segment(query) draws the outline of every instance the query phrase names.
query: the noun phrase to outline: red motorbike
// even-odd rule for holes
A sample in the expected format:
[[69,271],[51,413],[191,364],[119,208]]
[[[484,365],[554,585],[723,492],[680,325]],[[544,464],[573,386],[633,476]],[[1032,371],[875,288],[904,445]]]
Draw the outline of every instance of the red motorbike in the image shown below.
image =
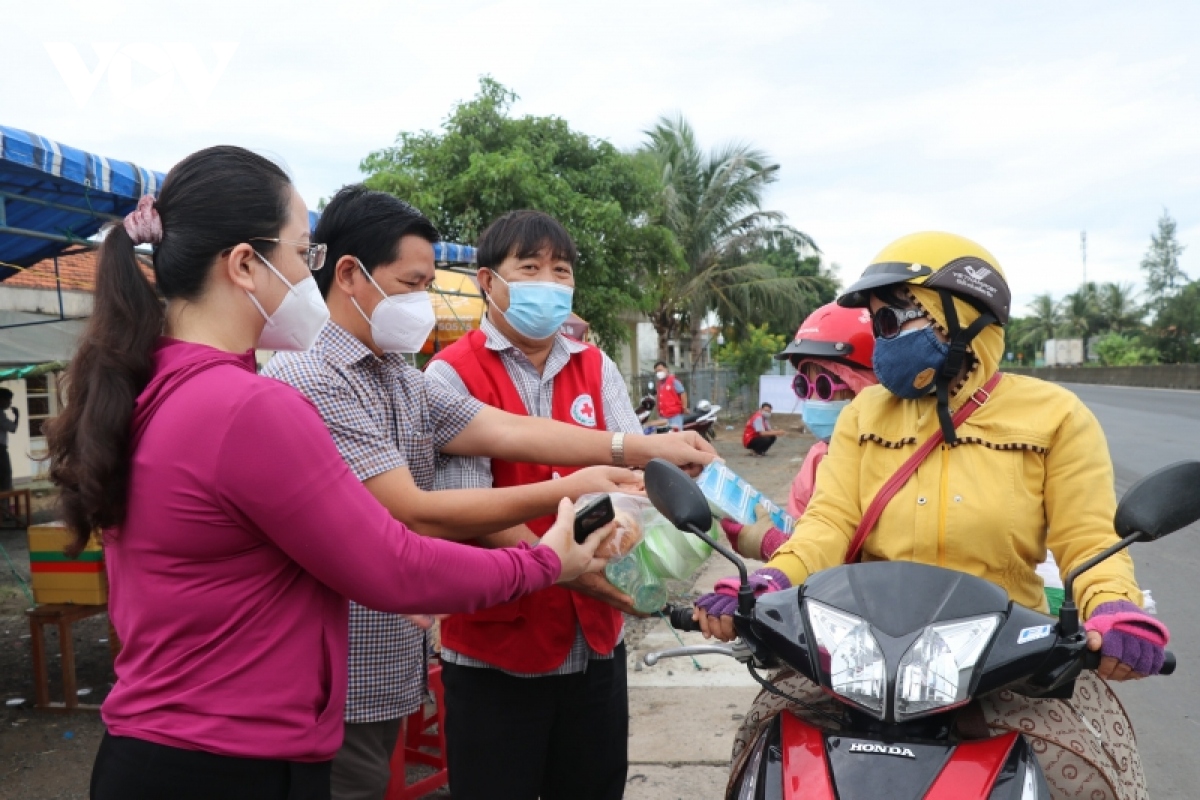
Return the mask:
[[[763,728],[730,784],[729,799],[744,800],[935,798],[959,800],[1037,800],[1051,797],[1046,779],[1026,737],[1013,732],[981,739],[962,739],[955,719],[974,698],[1006,688],[1033,697],[1070,698],[1081,670],[1098,666],[1099,654],[1088,650],[1071,588],[1078,575],[1135,542],[1156,540],[1200,519],[1200,462],[1182,462],[1147,476],[1123,496],[1114,523],[1123,539],[1070,574],[1064,585],[1066,600],[1057,619],[1011,603],[1004,591],[990,582],[960,572],[909,562],[871,562],[834,567],[811,576],[803,586],[754,598],[743,561],[708,535],[712,520],[706,497],[684,472],[656,459],[645,470],[646,491],[656,508],[678,528],[699,536],[736,566],[741,578],[735,626],[740,638],[731,645],[703,645],[647,654],[643,660],[650,666],[665,658],[715,652],[740,660],[769,692],[781,694],[758,670],[788,665],[840,702],[834,733],[785,711]],[[669,609],[670,624],[679,629],[697,630],[689,609]],[[787,698],[823,718],[830,713],[795,698]],[[1176,659],[1168,652],[1162,675],[1173,673]]]

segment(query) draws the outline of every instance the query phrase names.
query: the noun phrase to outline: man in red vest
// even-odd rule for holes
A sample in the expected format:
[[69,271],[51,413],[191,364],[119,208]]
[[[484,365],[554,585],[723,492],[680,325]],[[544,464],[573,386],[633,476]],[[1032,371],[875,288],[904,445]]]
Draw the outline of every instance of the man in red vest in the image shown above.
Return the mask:
[[[622,610],[633,614],[630,600],[597,574],[570,588],[556,587],[487,611],[448,618],[442,628],[447,743],[451,792],[456,800],[615,800],[623,796],[627,769],[628,706]],[[489,306],[481,327],[438,354],[426,369],[432,381],[511,413],[551,418],[580,427],[639,435],[642,431],[618,368],[601,350],[566,337],[560,330],[571,311],[577,250],[570,236],[556,220],[538,211],[517,211],[500,216],[477,242],[478,280]],[[440,468],[436,485],[446,489],[520,485],[568,475],[573,469],[479,458],[456,458]],[[553,520],[544,516],[485,539],[484,546],[512,546],[536,542]]]
[[773,408],[770,403],[763,403],[759,410],[752,415],[747,422],[743,434],[743,447],[750,450],[754,456],[764,456],[774,443],[777,437],[785,434],[785,431],[771,428],[770,423],[770,418]]
[[667,366],[664,362],[660,361],[655,364],[655,376],[658,382],[657,398],[658,406],[658,413],[667,420],[672,430],[682,431],[683,427],[683,419],[688,406],[686,387],[669,371]]

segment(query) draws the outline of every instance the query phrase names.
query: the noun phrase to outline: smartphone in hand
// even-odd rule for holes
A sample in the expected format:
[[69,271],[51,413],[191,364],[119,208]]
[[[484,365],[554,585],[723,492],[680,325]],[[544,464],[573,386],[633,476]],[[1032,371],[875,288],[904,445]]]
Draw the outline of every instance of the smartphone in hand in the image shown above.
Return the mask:
[[615,514],[610,495],[604,494],[577,511],[574,524],[574,538],[577,543],[582,544],[590,534],[614,520]]

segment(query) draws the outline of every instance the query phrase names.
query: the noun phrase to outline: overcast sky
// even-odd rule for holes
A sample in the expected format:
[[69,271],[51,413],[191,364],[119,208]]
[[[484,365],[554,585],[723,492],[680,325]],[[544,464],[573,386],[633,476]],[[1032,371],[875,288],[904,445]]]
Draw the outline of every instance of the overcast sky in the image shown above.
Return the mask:
[[437,128],[455,102],[473,96],[480,74],[490,74],[521,95],[515,112],[564,117],[576,129],[633,149],[659,114],[683,112],[707,146],[735,138],[755,143],[783,166],[766,202],[814,238],[844,279],[853,278],[889,240],[915,230],[944,228],[976,239],[999,258],[1013,286],[1016,312],[1038,291],[1064,294],[1081,281],[1080,230],[1088,231],[1088,278],[1140,282],[1139,262],[1164,206],[1179,222],[1185,272],[1200,278],[1200,66],[1195,55],[1200,9],[1196,2],[836,2],[668,0],[589,2],[328,1],[163,3],[128,0],[5,2],[0,7],[0,122],[101,154],[165,171],[182,156],[205,145],[234,142],[284,160],[310,206],[360,176],[357,163],[371,150],[389,145],[400,131]]

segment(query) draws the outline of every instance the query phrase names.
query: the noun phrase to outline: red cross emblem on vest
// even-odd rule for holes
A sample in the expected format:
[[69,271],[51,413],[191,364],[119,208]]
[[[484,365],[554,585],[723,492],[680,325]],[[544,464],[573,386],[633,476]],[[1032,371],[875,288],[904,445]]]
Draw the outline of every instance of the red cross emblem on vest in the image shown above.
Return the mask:
[[580,425],[588,427],[596,427],[596,415],[594,403],[590,394],[582,394],[575,399],[571,408],[571,415],[573,420]]

